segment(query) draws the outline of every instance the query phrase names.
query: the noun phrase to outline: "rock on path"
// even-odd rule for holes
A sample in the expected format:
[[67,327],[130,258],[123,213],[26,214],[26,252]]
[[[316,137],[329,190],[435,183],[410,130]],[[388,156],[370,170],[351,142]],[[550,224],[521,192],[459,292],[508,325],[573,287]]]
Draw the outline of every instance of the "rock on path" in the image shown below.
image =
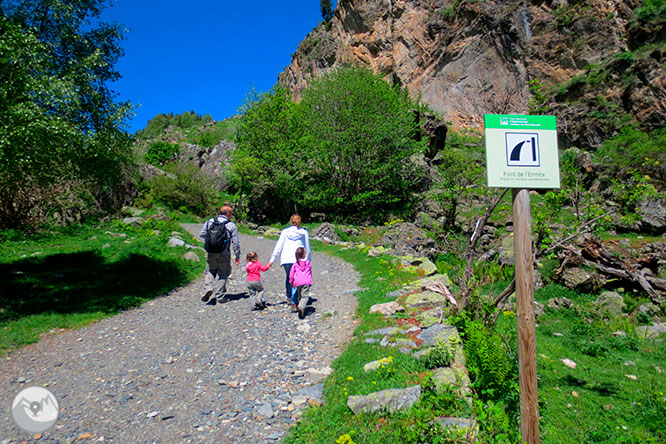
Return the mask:
[[[306,388],[322,381],[356,326],[354,315],[357,302],[354,294],[359,277],[352,266],[337,258],[316,252],[312,255],[314,284],[311,293],[313,309],[303,321],[288,309],[284,295],[284,273],[277,263],[263,277],[269,307],[261,312],[251,311],[252,301],[245,297],[244,259],[234,271],[227,290],[232,296],[230,302],[213,306],[202,304],[203,278],[134,309],[78,330],[45,336],[40,342],[23,348],[0,359],[0,399],[5,405],[0,414],[0,442],[72,443],[76,442],[151,443],[272,443],[279,442],[307,404]],[[57,423],[38,440],[15,425],[10,413],[11,403],[18,391],[33,385],[45,386],[56,395],[61,410]],[[267,262],[275,241],[241,235],[242,260],[249,249],[257,251],[262,262]],[[189,224],[184,226],[197,237],[200,225]]]

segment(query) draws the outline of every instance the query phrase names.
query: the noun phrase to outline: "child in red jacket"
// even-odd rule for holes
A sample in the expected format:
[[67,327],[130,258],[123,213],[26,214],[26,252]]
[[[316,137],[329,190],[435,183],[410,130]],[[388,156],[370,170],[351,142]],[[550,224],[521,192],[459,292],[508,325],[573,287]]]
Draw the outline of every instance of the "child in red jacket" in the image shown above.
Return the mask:
[[258,254],[253,251],[247,253],[246,258],[247,262],[245,266],[247,273],[247,287],[249,296],[253,298],[255,303],[252,310],[261,310],[265,308],[267,303],[263,300],[264,288],[261,279],[261,273],[266,271],[270,268],[270,264],[265,266],[258,259]]
[[299,247],[296,251],[296,263],[294,263],[290,271],[289,279],[291,286],[297,290],[297,294],[296,298],[298,302],[297,309],[300,319],[305,318],[305,311],[309,298],[309,293],[312,283],[312,269],[311,262],[306,259],[306,252],[303,247]]

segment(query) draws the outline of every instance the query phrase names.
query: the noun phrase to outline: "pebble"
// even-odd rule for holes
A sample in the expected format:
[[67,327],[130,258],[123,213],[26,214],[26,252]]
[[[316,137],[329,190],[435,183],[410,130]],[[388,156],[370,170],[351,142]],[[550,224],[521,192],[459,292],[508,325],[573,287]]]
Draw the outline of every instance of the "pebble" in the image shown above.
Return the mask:
[[[268,307],[262,311],[251,311],[253,301],[246,297],[244,258],[247,251],[256,250],[262,263],[267,263],[276,241],[241,235],[242,264],[236,267],[228,284],[229,303],[213,305],[204,305],[200,299],[204,292],[203,275],[194,282],[137,308],[78,330],[43,336],[40,342],[12,352],[9,359],[0,361],[0,399],[13,399],[19,390],[14,382],[48,385],[61,406],[58,422],[38,442],[51,444],[73,442],[80,436],[103,437],[106,442],[152,443],[157,442],[227,442],[250,443],[273,442],[282,439],[308,405],[318,405],[323,399],[323,381],[332,371],[330,364],[349,339],[357,324],[354,318],[359,277],[353,267],[340,259],[314,251],[312,257],[314,276],[310,308],[304,321],[290,311],[284,296],[284,272],[278,263],[262,275]],[[9,415],[0,415],[0,436],[19,443],[24,437]],[[197,237],[200,228],[198,224],[185,227]]]

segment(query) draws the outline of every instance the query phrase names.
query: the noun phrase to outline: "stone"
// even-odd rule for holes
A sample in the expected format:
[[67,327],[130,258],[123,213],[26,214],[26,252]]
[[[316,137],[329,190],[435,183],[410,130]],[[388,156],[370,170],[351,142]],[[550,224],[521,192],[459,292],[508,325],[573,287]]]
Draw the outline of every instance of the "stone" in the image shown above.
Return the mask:
[[375,304],[370,308],[369,313],[378,313],[383,315],[388,316],[392,315],[397,312],[401,312],[406,309],[401,305],[396,302],[387,302],[389,303]]
[[439,307],[443,306],[448,303],[446,297],[442,294],[430,291],[426,291],[424,292],[416,293],[408,295],[404,303],[408,308]]
[[147,222],[145,221],[147,220],[141,217],[130,217],[122,219],[122,223],[128,225],[130,225],[136,227],[140,227],[143,223]]
[[656,305],[652,303],[646,303],[640,305],[637,310],[638,315],[639,314],[643,314],[651,317],[660,315],[661,312],[660,308]]
[[366,373],[380,369],[382,365],[386,366],[392,362],[392,358],[381,358],[381,359],[374,361],[365,364],[363,368]]
[[536,319],[544,314],[545,314],[545,306],[541,303],[537,301],[534,301],[534,307],[533,309],[534,313]]
[[437,268],[435,264],[431,262],[427,257],[423,257],[402,256],[398,258],[401,259],[403,264],[403,269],[409,272],[417,273],[423,276],[431,276],[437,274]]
[[571,308],[572,304],[571,300],[565,297],[560,297],[562,298],[557,298],[549,299],[547,302],[547,307],[554,310],[559,310],[565,308]]
[[637,326],[635,329],[635,333],[638,338],[643,339],[655,339],[666,332],[666,323],[654,323],[653,325],[647,326]]
[[199,262],[200,260],[199,256],[195,253],[191,251],[187,251],[183,256],[184,259],[190,261],[195,262]]
[[636,213],[641,216],[641,223],[643,231],[655,234],[662,234],[666,232],[666,200],[660,199],[647,200],[647,199],[640,202],[636,209]]
[[423,342],[423,346],[430,346],[439,345],[448,346],[452,344],[460,343],[461,341],[457,328],[453,326],[441,324],[437,324],[422,330],[416,337]]
[[450,386],[458,396],[464,398],[471,407],[472,403],[472,392],[470,386],[471,383],[468,375],[463,369],[457,366],[449,367],[437,368],[433,373],[433,379],[435,383],[436,391],[441,392],[445,386]]
[[278,228],[269,227],[264,233],[265,236],[280,236],[281,230],[277,229]]
[[370,332],[365,333],[366,336],[382,335],[383,336],[393,336],[406,333],[405,332],[405,331],[398,327],[394,327],[390,326],[392,327],[387,327],[379,329],[374,330]]
[[625,307],[625,303],[623,297],[619,293],[610,291],[606,291],[601,294],[593,304],[593,305],[601,314],[608,315],[619,315],[624,311]]
[[407,290],[403,289],[398,289],[386,294],[386,298],[391,299],[395,299],[407,293]]
[[176,238],[170,238],[168,242],[168,246],[171,247],[181,247],[185,246],[185,242],[183,240]]
[[354,395],[348,397],[347,405],[354,414],[366,413],[385,412],[392,413],[408,409],[420,399],[421,395],[421,388],[419,384],[405,389],[390,389],[372,393],[364,396]]
[[502,237],[501,242],[501,246],[498,257],[499,262],[504,265],[514,265],[515,261],[514,240],[513,235]]
[[383,246],[377,246],[369,249],[367,255],[370,257],[376,257],[380,256],[384,254],[386,250]]
[[603,282],[598,275],[587,271],[581,268],[573,267],[567,269],[562,273],[561,280],[563,285],[571,289],[584,292],[593,292],[601,288]]
[[452,282],[448,275],[444,273],[445,274],[437,274],[410,282],[408,286],[409,289],[413,289],[422,290],[424,286],[426,286],[429,284],[435,284],[439,283],[447,287],[452,286]]
[[446,315],[445,310],[441,307],[437,307],[424,311],[418,314],[415,318],[419,321],[419,325],[423,330],[434,325],[434,324],[441,323]]
[[257,409],[257,414],[267,419],[273,418],[274,414],[272,407],[269,403],[264,403],[262,406]]
[[303,397],[307,399],[315,399],[322,400],[323,396],[324,383],[320,383],[311,386],[305,387],[296,392],[293,396],[298,396]]
[[417,256],[425,256],[426,259],[435,259],[437,252],[435,245],[435,241],[428,235],[426,231],[409,222],[399,222],[389,226],[389,229],[379,241],[379,245],[389,245],[393,255],[398,256],[410,255]]
[[316,239],[324,241],[324,242],[333,243],[341,240],[337,234],[334,225],[330,223],[324,223],[310,231],[310,235],[312,239]]
[[469,418],[447,417],[437,417],[436,420],[443,429],[447,429],[464,435],[464,442],[476,442],[476,438],[479,433],[479,425],[476,420]]
[[137,217],[141,215],[145,212],[145,210],[136,208],[134,207],[127,206],[123,206],[121,209],[121,214],[127,215],[133,217]]
[[577,366],[577,364],[573,361],[569,359],[565,358],[566,359],[561,359],[561,362],[566,366],[570,368],[575,369]]

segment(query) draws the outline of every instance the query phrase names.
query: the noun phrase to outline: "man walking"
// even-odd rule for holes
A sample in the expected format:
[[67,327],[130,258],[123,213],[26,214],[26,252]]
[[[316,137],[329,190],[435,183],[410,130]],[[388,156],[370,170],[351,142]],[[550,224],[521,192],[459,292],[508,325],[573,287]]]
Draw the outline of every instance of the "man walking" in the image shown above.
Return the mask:
[[232,208],[228,206],[222,206],[219,215],[206,221],[199,234],[204,240],[205,248],[207,252],[207,264],[205,274],[205,280],[206,292],[202,298],[202,302],[207,302],[211,305],[216,305],[218,298],[221,303],[227,302],[226,293],[226,284],[231,272],[231,247],[235,256],[236,265],[240,264],[240,247],[238,230],[235,224],[231,222]]

